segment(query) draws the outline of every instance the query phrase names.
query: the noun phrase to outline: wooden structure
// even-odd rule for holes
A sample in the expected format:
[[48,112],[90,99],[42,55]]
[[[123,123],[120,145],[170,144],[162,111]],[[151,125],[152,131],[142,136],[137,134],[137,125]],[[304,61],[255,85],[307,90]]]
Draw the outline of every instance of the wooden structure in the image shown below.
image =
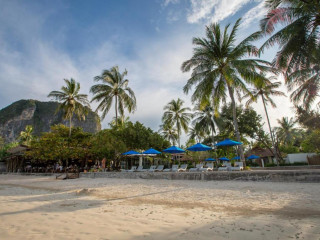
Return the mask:
[[8,150],[9,156],[5,157],[7,158],[5,159],[6,163],[7,172],[23,172],[24,170],[26,158],[24,157],[25,152],[29,150],[29,147],[25,145],[19,145],[15,147]]
[[[264,167],[264,164],[265,164],[269,163],[273,163],[273,159],[275,158],[275,153],[274,149],[267,149],[259,147],[254,147],[245,154],[245,156],[246,158],[251,155],[256,155],[260,157],[260,159],[256,159],[255,162],[259,164],[262,167]],[[263,161],[265,163],[263,164],[262,161]]]

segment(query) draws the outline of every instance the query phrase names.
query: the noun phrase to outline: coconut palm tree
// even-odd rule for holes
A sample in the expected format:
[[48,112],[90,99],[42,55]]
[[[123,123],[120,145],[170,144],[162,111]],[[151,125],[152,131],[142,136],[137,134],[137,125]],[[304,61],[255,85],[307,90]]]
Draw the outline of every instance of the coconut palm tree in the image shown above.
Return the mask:
[[293,142],[297,136],[298,132],[298,130],[299,129],[295,128],[296,121],[292,118],[288,119],[288,117],[282,117],[284,118],[280,119],[277,120],[280,125],[279,127],[275,127],[275,132],[276,130],[277,137],[280,142],[285,145],[289,145],[293,143]]
[[193,115],[193,119],[192,123],[196,126],[200,127],[204,131],[207,136],[211,135],[212,141],[213,146],[214,144],[214,136],[216,132],[216,127],[218,127],[219,128],[216,115],[214,113],[214,108],[210,105],[212,105],[210,101],[207,101],[207,104],[203,105],[199,103],[195,106]]
[[29,146],[33,138],[33,134],[32,136],[33,131],[33,127],[31,125],[27,125],[25,128],[25,131],[21,131],[20,134],[19,139],[21,142],[21,143],[26,145]]
[[197,122],[192,125],[194,126],[189,127],[188,134],[189,138],[191,139],[195,139],[197,143],[202,142],[202,141],[205,137],[206,135],[206,131],[201,125],[198,121],[198,124]]
[[80,83],[76,82],[75,80],[71,78],[70,80],[66,79],[64,79],[66,86],[61,87],[61,91],[53,91],[49,93],[48,97],[51,97],[61,103],[58,108],[57,111],[62,110],[64,111],[64,117],[65,119],[69,119],[69,137],[71,137],[72,122],[72,118],[74,114],[80,119],[84,119],[88,112],[88,108],[90,107],[86,94],[81,94],[79,93],[80,89]]
[[115,104],[116,124],[118,121],[118,111],[122,117],[123,116],[125,107],[129,112],[129,113],[134,112],[136,108],[136,98],[134,93],[130,87],[128,87],[129,80],[125,78],[128,73],[126,69],[123,73],[119,72],[118,66],[114,66],[109,70],[104,70],[100,76],[97,76],[93,79],[97,82],[102,82],[92,86],[90,92],[94,94],[93,98],[91,102],[95,101],[100,103],[95,111],[102,111],[102,119],[104,119],[106,115],[109,111],[115,99]]
[[177,130],[178,142],[179,147],[180,145],[180,138],[181,132],[183,129],[186,133],[188,130],[188,125],[191,118],[191,113],[187,111],[190,111],[190,108],[186,107],[183,107],[184,101],[179,98],[177,100],[173,100],[168,103],[164,108],[165,111],[162,120],[165,124],[169,124],[173,125],[176,129]]
[[280,48],[274,60],[275,66],[281,69],[285,72],[289,73],[300,68],[307,60],[310,53],[315,50],[317,42],[319,41],[320,19],[320,2],[311,0],[267,0],[266,5],[268,12],[265,18],[260,22],[261,32],[260,37],[270,36],[270,38],[262,45],[261,50],[279,44]]
[[161,135],[173,145],[177,142],[178,138],[178,137],[176,129],[174,129],[172,124],[167,124],[163,123],[165,124],[160,125],[160,129],[159,131]]
[[[261,97],[265,112],[269,128],[272,144],[274,149],[276,150],[276,147],[274,138],[270,122],[269,117],[267,110],[267,104],[270,103],[272,107],[276,107],[275,103],[271,97],[274,96],[286,96],[284,93],[278,90],[277,89],[281,86],[281,82],[273,82],[271,81],[275,79],[271,76],[268,80],[266,77],[264,81],[259,81],[255,82],[254,87],[251,92],[250,94],[246,94],[243,98],[249,98],[249,99],[246,103],[247,107],[254,102],[257,102],[258,98]],[[276,152],[276,157],[278,165],[280,160],[278,155]]]
[[[229,32],[229,24],[222,30],[219,24],[212,24],[206,27],[206,38],[194,38],[192,43],[196,46],[193,51],[193,56],[182,64],[182,71],[185,72],[192,70],[192,74],[184,88],[184,92],[187,93],[195,86],[194,92],[192,96],[192,101],[202,101],[201,99],[209,97],[213,99],[212,104],[217,112],[221,102],[225,102],[228,94],[231,100],[233,111],[233,121],[237,140],[240,141],[240,135],[237,121],[236,110],[236,106],[234,94],[242,92],[249,93],[246,83],[251,83],[264,77],[258,71],[263,72],[270,70],[268,62],[262,60],[250,58],[245,58],[252,54],[257,53],[258,49],[250,43],[257,36],[253,35],[236,44],[237,40],[236,36],[240,23],[240,18]],[[243,149],[241,144],[239,148],[242,161],[244,161]]]
[[[307,110],[309,110],[316,99],[320,97],[319,93],[320,87],[320,46],[318,46],[315,51],[310,52],[308,59],[308,63],[302,66],[298,69],[289,74],[287,74],[285,79],[288,86],[289,91],[292,91],[291,96],[290,96],[295,105],[298,105],[301,101],[303,107]],[[320,103],[318,101],[318,106]]]

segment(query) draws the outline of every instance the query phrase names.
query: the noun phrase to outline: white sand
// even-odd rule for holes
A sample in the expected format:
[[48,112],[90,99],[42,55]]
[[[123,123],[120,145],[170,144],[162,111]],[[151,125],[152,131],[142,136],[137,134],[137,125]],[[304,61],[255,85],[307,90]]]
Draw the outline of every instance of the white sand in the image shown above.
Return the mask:
[[320,240],[320,185],[315,183],[286,183],[240,182],[234,181],[224,182],[149,180],[109,179],[81,179],[62,181],[56,180],[51,177],[33,177],[6,175],[0,175],[0,239],[153,239],[301,239]]

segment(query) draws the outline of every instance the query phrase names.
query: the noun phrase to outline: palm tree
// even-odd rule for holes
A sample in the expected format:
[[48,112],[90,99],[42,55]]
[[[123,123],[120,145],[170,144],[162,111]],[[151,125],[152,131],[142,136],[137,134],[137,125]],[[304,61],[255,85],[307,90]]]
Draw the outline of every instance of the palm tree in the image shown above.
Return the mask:
[[90,107],[87,97],[89,97],[85,94],[81,94],[79,93],[80,89],[80,83],[76,82],[75,80],[71,78],[70,80],[66,79],[64,79],[66,86],[61,87],[61,91],[53,91],[49,93],[48,97],[51,97],[55,99],[59,102],[61,103],[58,108],[57,111],[62,110],[64,111],[64,117],[65,119],[69,119],[69,137],[71,137],[72,122],[72,118],[74,114],[80,119],[86,120],[85,119],[85,117],[88,112],[88,108]]
[[214,144],[214,134],[216,133],[217,119],[215,114],[214,113],[214,109],[211,105],[210,101],[206,101],[208,102],[204,105],[203,105],[199,103],[196,105],[194,109],[195,111],[193,115],[193,119],[192,123],[196,126],[201,127],[207,135],[211,134],[212,142],[213,146]]
[[32,136],[33,131],[33,127],[31,125],[27,125],[25,128],[25,131],[21,131],[20,134],[19,138],[22,144],[24,144],[28,146],[29,146],[33,138],[33,134]]
[[[261,32],[260,37],[270,36],[270,38],[262,45],[261,50],[279,44],[280,50],[277,54],[274,61],[275,66],[281,69],[285,72],[289,73],[298,69],[308,58],[310,53],[315,50],[317,42],[319,41],[320,19],[320,2],[311,0],[266,0],[266,7],[269,9],[266,17],[260,22]],[[279,28],[277,27],[286,25],[278,31],[275,30]]]
[[[320,46],[318,46],[315,51],[310,52],[308,59],[308,63],[302,66],[298,69],[289,74],[287,74],[285,79],[288,86],[289,91],[293,91],[291,95],[291,99],[296,105],[302,102],[302,106],[307,110],[310,110],[313,102],[319,97],[320,83]],[[317,103],[320,104],[320,102]]]
[[110,109],[114,98],[115,102],[116,124],[118,121],[118,110],[121,116],[125,115],[124,114],[124,108],[128,109],[129,113],[133,112],[136,108],[136,98],[134,93],[130,87],[128,87],[129,80],[124,78],[128,73],[126,69],[123,73],[119,72],[118,66],[114,66],[109,70],[104,70],[100,76],[97,76],[93,79],[97,82],[102,82],[92,86],[90,92],[94,94],[92,101],[100,102],[96,110],[97,111],[102,111],[102,118],[103,120]]
[[270,79],[267,78],[263,81],[259,81],[255,82],[254,86],[255,88],[250,92],[252,93],[244,95],[244,99],[249,97],[249,99],[246,104],[247,107],[254,102],[257,102],[258,98],[261,97],[268,123],[270,133],[272,144],[273,147],[276,153],[275,155],[277,160],[277,164],[279,164],[280,159],[277,153],[276,148],[275,142],[270,122],[269,117],[266,106],[269,102],[273,108],[277,107],[276,106],[276,105],[272,99],[271,96],[286,96],[283,92],[276,90],[281,86],[281,82],[272,82],[272,77],[268,78]]
[[[256,71],[259,70],[263,73],[270,69],[268,62],[258,59],[246,58],[248,55],[257,53],[258,49],[250,43],[257,36],[253,35],[245,39],[236,45],[237,40],[236,36],[240,23],[239,18],[230,32],[228,32],[229,24],[222,31],[219,24],[212,24],[206,27],[206,38],[193,38],[193,44],[197,46],[194,49],[192,58],[186,61],[182,65],[182,71],[186,72],[192,69],[192,74],[184,88],[184,92],[188,93],[195,84],[195,90],[192,96],[192,101],[198,101],[202,102],[202,99],[212,97],[212,104],[217,112],[221,102],[225,102],[227,97],[227,91],[231,100],[233,111],[233,121],[237,140],[240,141],[240,135],[237,121],[235,100],[234,95],[235,91],[239,94],[242,92],[249,93],[245,83],[251,83],[264,77]],[[239,148],[242,161],[244,161],[243,149],[241,144]]]
[[176,129],[177,130],[178,142],[179,147],[180,145],[180,138],[181,132],[183,129],[186,133],[188,129],[188,125],[191,118],[191,113],[190,113],[186,111],[190,111],[190,108],[186,107],[185,109],[183,106],[184,101],[179,98],[177,100],[173,100],[168,103],[164,108],[165,111],[162,120],[165,124],[169,124],[173,125]]
[[285,145],[289,145],[293,143],[293,142],[297,136],[298,130],[299,129],[295,128],[296,121],[292,118],[288,119],[288,117],[283,117],[283,118],[279,120],[279,119],[277,120],[280,125],[280,126],[275,128],[277,136],[280,142]]
[[175,145],[175,144],[178,139],[178,137],[176,129],[174,129],[172,124],[167,124],[163,123],[165,124],[160,125],[160,129],[159,131],[161,135],[173,145]]
[[194,123],[192,127],[190,127],[188,132],[190,133],[188,134],[190,139],[194,139],[197,141],[195,142],[200,142],[205,138],[206,134],[206,130],[202,127],[200,123]]

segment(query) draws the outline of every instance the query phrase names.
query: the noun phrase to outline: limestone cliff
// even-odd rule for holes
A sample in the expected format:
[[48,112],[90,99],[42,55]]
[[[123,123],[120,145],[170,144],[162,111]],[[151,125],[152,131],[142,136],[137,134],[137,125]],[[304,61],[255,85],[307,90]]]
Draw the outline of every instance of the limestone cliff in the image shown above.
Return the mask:
[[[47,132],[50,131],[50,126],[62,123],[69,127],[69,122],[63,119],[63,111],[55,112],[60,103],[54,102],[42,102],[34,100],[20,100],[0,110],[0,135],[4,138],[6,142],[11,142],[17,139],[20,133],[20,132],[24,130],[26,125],[32,125],[34,130],[34,135],[39,135],[43,132]],[[100,120],[98,115],[90,110],[84,121],[80,121],[77,117],[73,116],[72,122],[73,126],[78,127],[82,127],[84,131],[94,133],[100,130],[101,128]]]

